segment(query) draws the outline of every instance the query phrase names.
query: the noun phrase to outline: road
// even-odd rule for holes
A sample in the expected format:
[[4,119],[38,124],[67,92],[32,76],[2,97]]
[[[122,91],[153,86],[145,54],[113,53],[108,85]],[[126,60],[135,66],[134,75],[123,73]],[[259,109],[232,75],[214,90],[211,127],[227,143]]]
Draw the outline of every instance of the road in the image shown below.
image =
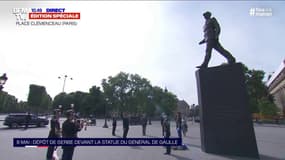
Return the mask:
[[[192,124],[192,122],[188,122],[189,130],[186,137],[183,138],[183,142],[188,146],[188,150],[173,150],[171,155],[164,155],[165,148],[158,146],[105,146],[79,146],[75,148],[73,160],[89,160],[93,159],[104,160],[177,160],[250,160],[249,158],[235,157],[231,156],[208,154],[201,151],[200,132],[199,123]],[[1,141],[0,150],[1,160],[45,160],[46,148],[13,148],[13,137],[22,138],[46,138],[49,130],[49,126],[41,128],[29,128],[27,131],[22,128],[16,129],[10,129],[3,125],[0,120],[0,143]],[[285,126],[271,125],[255,125],[255,131],[261,160],[285,160],[285,154],[284,150],[285,146]],[[79,134],[79,137],[92,137],[96,138],[107,137],[115,138],[111,134],[111,121],[108,122],[110,128],[102,128],[105,120],[97,120],[97,126],[89,126],[86,131],[82,130]],[[152,125],[148,125],[147,130],[147,137],[161,137],[161,127],[159,121],[153,121]],[[128,137],[142,137],[142,131],[141,126],[131,126],[130,128]],[[119,120],[117,128],[117,135],[122,136],[122,124]],[[171,122],[171,133],[173,137],[177,136],[174,122]],[[62,155],[62,151],[60,148],[58,155]]]

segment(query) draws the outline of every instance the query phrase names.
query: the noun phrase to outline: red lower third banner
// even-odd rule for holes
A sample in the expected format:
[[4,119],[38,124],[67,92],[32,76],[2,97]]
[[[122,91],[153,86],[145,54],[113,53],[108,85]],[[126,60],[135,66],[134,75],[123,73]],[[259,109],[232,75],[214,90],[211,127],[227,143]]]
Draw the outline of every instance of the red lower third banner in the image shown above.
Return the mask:
[[42,19],[40,20],[47,19],[59,19],[57,20],[64,19],[80,19],[80,13],[78,12],[66,12],[62,13],[29,13],[29,19]]

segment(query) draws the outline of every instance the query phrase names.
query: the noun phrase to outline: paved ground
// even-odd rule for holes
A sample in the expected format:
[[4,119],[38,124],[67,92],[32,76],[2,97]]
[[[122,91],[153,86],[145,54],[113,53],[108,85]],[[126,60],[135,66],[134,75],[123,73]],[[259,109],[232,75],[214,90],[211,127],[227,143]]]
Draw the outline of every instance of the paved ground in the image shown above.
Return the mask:
[[[111,147],[100,146],[76,147],[73,160],[96,160],[94,159],[103,160],[251,160],[246,158],[228,156],[208,154],[201,151],[199,123],[193,124],[189,121],[189,131],[183,141],[190,148],[187,150],[181,151],[174,150],[170,156],[162,154],[165,152],[165,148],[161,147],[144,146],[142,147],[139,146]],[[46,149],[38,148],[13,148],[13,137],[47,137],[48,133],[49,127],[39,128],[31,128],[27,130],[21,129],[9,129],[0,123],[0,160],[45,160]],[[255,131],[261,160],[285,160],[285,126],[273,125],[255,125]],[[82,131],[79,133],[79,137],[111,137],[111,128],[102,128],[104,121],[102,120],[97,120],[97,126],[92,126],[88,127],[87,131]],[[159,121],[154,121],[152,125],[148,126],[147,131],[147,137],[161,137],[161,129]],[[141,126],[130,126],[129,137],[141,137]],[[122,125],[120,121],[118,124],[117,135],[122,136]],[[172,121],[172,135],[176,137],[175,127],[174,123]],[[61,148],[59,151],[59,155],[61,155]]]

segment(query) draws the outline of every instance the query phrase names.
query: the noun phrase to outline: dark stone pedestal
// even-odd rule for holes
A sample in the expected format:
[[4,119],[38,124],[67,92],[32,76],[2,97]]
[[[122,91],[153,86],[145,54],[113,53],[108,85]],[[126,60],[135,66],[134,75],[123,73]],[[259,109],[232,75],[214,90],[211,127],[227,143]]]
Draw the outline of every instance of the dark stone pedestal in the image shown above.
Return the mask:
[[221,66],[203,69],[199,69],[196,73],[200,111],[200,123],[202,150],[207,153],[222,154],[255,158],[259,158],[255,135],[249,107],[249,103],[245,83],[245,78],[243,73],[241,64],[237,62],[237,64]]

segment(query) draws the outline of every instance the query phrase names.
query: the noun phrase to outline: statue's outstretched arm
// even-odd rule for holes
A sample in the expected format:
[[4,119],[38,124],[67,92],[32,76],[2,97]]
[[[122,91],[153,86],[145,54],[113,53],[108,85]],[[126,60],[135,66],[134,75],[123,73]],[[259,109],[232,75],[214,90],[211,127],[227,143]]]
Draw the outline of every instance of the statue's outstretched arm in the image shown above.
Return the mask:
[[204,38],[203,40],[199,42],[199,46],[200,45],[206,42]]

